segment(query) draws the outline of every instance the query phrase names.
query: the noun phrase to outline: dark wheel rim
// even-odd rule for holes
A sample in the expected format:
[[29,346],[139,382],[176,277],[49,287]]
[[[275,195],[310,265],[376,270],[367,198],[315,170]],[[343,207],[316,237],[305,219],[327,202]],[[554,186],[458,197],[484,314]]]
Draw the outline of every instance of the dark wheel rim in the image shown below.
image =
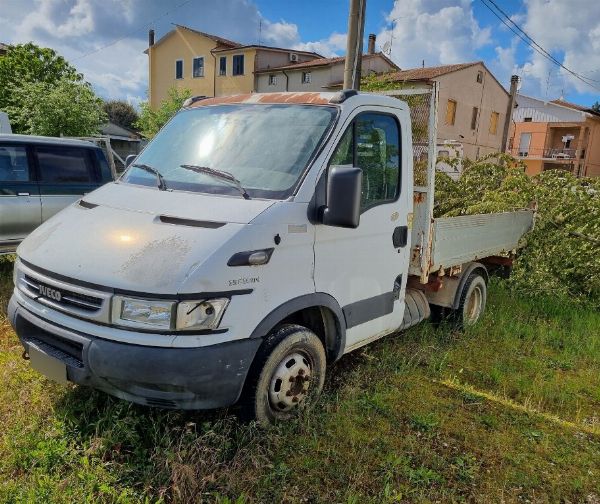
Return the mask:
[[303,352],[294,352],[286,356],[278,365],[271,379],[269,389],[269,400],[272,408],[277,411],[282,412],[286,412],[295,408],[306,399],[309,390],[313,367],[312,362],[309,356]]

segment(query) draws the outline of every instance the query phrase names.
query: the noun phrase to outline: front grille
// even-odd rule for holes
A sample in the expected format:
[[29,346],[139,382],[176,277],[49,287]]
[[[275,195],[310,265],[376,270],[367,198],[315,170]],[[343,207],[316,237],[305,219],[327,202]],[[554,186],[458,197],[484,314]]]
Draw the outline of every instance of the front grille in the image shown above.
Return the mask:
[[[23,285],[26,290],[37,299],[42,299],[57,305],[76,309],[91,313],[96,312],[102,307],[103,299],[69,290],[48,285],[36,279],[29,275],[24,274],[22,278]],[[42,295],[40,287],[49,289],[60,292],[60,299],[46,297]]]

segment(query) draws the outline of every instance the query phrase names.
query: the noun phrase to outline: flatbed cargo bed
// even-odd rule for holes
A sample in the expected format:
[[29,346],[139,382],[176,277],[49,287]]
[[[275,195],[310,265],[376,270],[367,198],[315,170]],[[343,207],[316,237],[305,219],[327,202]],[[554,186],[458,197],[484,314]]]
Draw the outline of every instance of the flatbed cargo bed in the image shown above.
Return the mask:
[[516,249],[520,238],[533,227],[534,217],[534,210],[519,210],[521,211],[487,214],[482,214],[453,217],[434,218],[431,263],[430,269],[434,271],[491,256],[507,254]]

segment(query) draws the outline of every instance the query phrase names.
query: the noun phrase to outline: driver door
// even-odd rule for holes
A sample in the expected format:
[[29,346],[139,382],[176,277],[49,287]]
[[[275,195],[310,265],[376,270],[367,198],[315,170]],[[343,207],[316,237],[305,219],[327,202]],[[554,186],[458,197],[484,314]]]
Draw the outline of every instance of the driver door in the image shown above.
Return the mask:
[[368,108],[370,110],[356,113],[348,122],[327,165],[352,165],[363,169],[360,224],[356,229],[320,225],[316,227],[315,248],[315,284],[317,292],[325,292],[335,297],[342,308],[346,322],[346,352],[399,328],[403,319],[406,276],[409,257],[408,234],[409,191],[402,190],[403,166],[402,135],[399,117],[389,113],[389,109],[380,110]]

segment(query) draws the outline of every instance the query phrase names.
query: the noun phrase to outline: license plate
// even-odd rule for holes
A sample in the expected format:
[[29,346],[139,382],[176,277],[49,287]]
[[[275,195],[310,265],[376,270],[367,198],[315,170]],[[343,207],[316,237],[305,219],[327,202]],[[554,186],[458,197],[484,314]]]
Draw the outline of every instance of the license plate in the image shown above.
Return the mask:
[[67,384],[67,378],[66,365],[59,360],[46,354],[30,343],[28,352],[32,368],[44,375],[48,378],[62,384]]

